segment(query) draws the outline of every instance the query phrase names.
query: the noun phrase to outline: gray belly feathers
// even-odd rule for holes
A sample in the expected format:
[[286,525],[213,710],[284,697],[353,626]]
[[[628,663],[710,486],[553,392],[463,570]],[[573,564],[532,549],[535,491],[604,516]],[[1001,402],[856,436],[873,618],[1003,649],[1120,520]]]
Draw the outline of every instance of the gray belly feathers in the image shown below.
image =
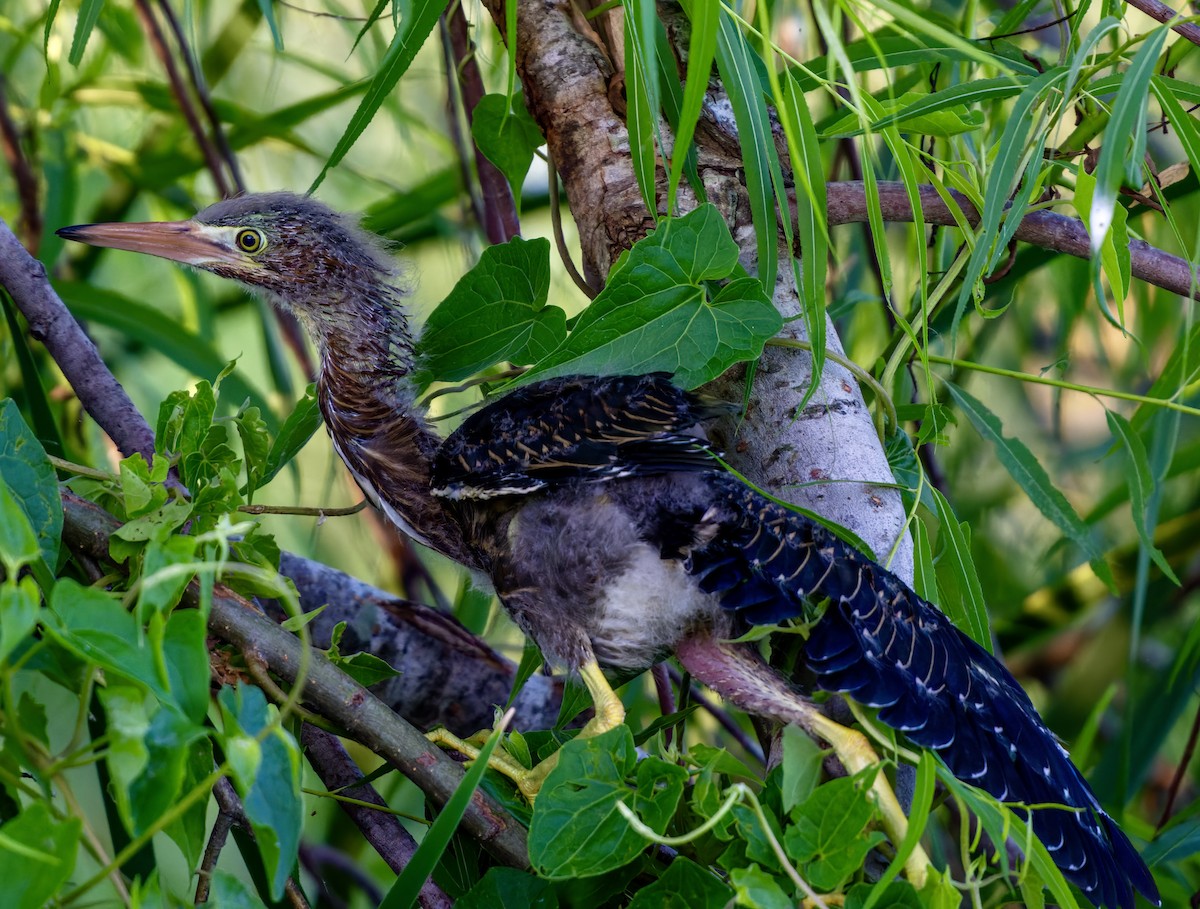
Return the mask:
[[721,610],[717,596],[703,593],[678,559],[664,559],[658,548],[645,541],[639,516],[624,496],[612,496],[613,486],[639,486],[645,481],[627,480],[592,488],[591,500],[582,504],[580,489],[527,502],[508,527],[511,547],[511,589],[498,591],[520,626],[536,630],[536,639],[550,661],[570,667],[578,665],[578,630],[586,628],[591,648],[601,663],[615,668],[644,669],[665,657],[688,631],[711,622]]

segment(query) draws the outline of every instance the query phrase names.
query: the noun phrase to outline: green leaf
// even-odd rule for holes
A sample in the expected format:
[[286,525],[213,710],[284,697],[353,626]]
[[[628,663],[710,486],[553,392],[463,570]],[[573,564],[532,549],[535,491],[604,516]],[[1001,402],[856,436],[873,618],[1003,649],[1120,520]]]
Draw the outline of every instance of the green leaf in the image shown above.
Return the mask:
[[1167,577],[1178,586],[1180,582],[1162,552],[1154,543],[1153,532],[1149,524],[1149,506],[1154,490],[1155,483],[1146,450],[1141,438],[1133,429],[1128,420],[1111,410],[1106,410],[1107,423],[1114,437],[1119,440],[1129,456],[1133,468],[1128,481],[1132,516],[1142,546]]
[[[51,569],[57,564],[63,520],[61,500],[55,471],[38,439],[23,420],[14,401],[5,398],[0,404],[0,475],[36,538],[35,558],[38,554]],[[0,523],[9,524],[10,518],[0,518]],[[0,528],[0,538],[6,532]],[[21,531],[9,529],[15,535]]]
[[82,826],[81,818],[73,817],[60,821],[54,820],[46,803],[38,801],[27,806],[19,815],[0,826],[0,880],[4,880],[4,903],[12,909],[42,909],[73,874]]
[[[1124,207],[1116,207],[1111,214],[1112,221],[1110,229],[1100,244],[1101,252],[1092,262],[1093,274],[1101,267],[1112,289],[1114,297],[1119,301],[1123,301],[1129,293],[1131,274],[1131,256],[1127,223],[1129,214]],[[1073,201],[1076,209],[1085,223],[1089,222],[1092,209],[1096,180],[1093,175],[1088,174],[1081,163],[1076,170],[1076,187]]]
[[[14,574],[10,573],[6,582],[0,585],[0,664],[4,663],[17,647],[27,640],[37,621],[39,610],[39,593],[38,588],[32,577],[23,577],[17,580]],[[0,521],[4,521],[4,518],[0,507]]]
[[[619,801],[628,805],[648,827],[663,833],[677,805],[687,778],[687,770],[653,757],[638,761],[630,730],[625,725],[597,736],[573,739],[560,749],[557,766],[550,772],[535,804],[529,836],[530,861],[537,873],[552,880],[599,875],[623,866],[637,857],[647,846],[645,839],[629,826],[616,807]],[[637,789],[632,791],[626,784],[626,778],[636,773]]]
[[747,867],[733,869],[729,877],[735,888],[737,905],[749,909],[794,909],[795,903],[779,886],[774,876],[765,872],[756,864],[751,864]]
[[[1007,118],[1004,131],[999,142],[996,157],[990,168],[978,233],[965,272],[952,323],[951,338],[957,337],[958,325],[967,303],[985,272],[999,237],[1001,221],[1005,216],[1018,220],[1025,215],[1024,205],[1009,207],[1010,198],[1024,167],[1026,157],[1040,160],[1042,145],[1040,138],[1031,139],[1030,133],[1036,119],[1033,114],[1035,106],[1044,102],[1066,74],[1064,67],[1055,67],[1038,76],[1025,87]],[[1045,126],[1039,126],[1039,138]]]
[[200,380],[192,392],[181,390],[171,392],[160,405],[156,431],[156,449],[169,455],[181,455],[194,453],[199,449],[211,426],[216,412],[216,397],[211,383],[206,380]]
[[310,384],[280,429],[273,442],[268,453],[259,478],[259,486],[264,485],[272,480],[306,444],[323,422],[316,395],[315,385]]
[[428,318],[418,345],[422,368],[417,380],[422,388],[435,380],[456,382],[504,360],[523,366],[543,359],[566,339],[566,315],[560,307],[547,305],[550,282],[549,242],[541,238],[529,241],[517,237],[508,242],[486,248],[477,264],[461,279]]
[[165,669],[153,652],[147,638],[133,618],[113,596],[102,590],[82,586],[70,578],[62,578],[55,586],[50,602],[49,619],[44,623],[46,630],[59,644],[83,659],[95,663],[108,673],[144,685],[161,700],[171,701],[170,694],[165,683]]
[[644,202],[652,217],[657,218],[658,213],[656,173],[657,169],[656,140],[660,107],[659,70],[655,38],[657,17],[653,0],[623,0],[626,116],[632,166]]
[[481,153],[501,171],[509,182],[519,213],[522,187],[536,151],[545,141],[539,128],[530,116],[520,95],[514,95],[511,100],[506,95],[492,93],[482,97],[473,111],[471,127],[472,136]]
[[276,52],[282,52],[284,48],[282,37],[279,27],[274,15],[274,7],[271,0],[258,0],[259,7],[267,23],[271,33]]
[[455,909],[558,909],[559,902],[554,893],[552,884],[526,872],[511,868],[493,867],[488,869],[482,879],[466,894],[455,901]]
[[338,165],[366,128],[415,58],[447,6],[447,0],[412,0],[405,10],[408,14],[401,23],[364,97],[330,156],[310,188],[310,193],[317,189],[330,169]]
[[1154,76],[1151,81],[1151,86],[1171,124],[1194,172],[1200,169],[1200,133],[1193,118],[1184,109],[1180,101],[1180,83],[1176,80],[1161,76]]
[[877,884],[857,884],[846,894],[845,909],[921,909],[926,907],[918,893],[908,881],[893,881],[884,886]]
[[111,792],[127,830],[132,832],[135,826],[130,805],[130,787],[148,766],[149,754],[144,740],[149,728],[148,706],[144,691],[140,688],[127,685],[113,684],[100,689],[99,693],[104,712],[106,734],[109,742],[105,757],[112,783]]
[[1055,524],[1085,553],[1098,577],[1115,591],[1115,583],[1101,548],[1097,543],[1090,528],[1084,523],[1062,493],[1056,488],[1040,462],[1019,439],[1004,437],[1000,420],[978,400],[954,384],[947,383],[948,390],[981,436],[992,445],[1001,463],[1041,513]]
[[208,711],[210,671],[206,617],[199,609],[178,609],[168,617],[161,638],[161,646],[173,702],[192,723],[201,723]]
[[793,822],[785,831],[783,844],[788,855],[803,867],[801,874],[818,892],[832,892],[840,889],[849,878],[861,868],[868,852],[886,837],[881,831],[866,831],[876,814],[874,803],[867,796],[867,777],[873,777],[878,769],[872,768],[863,774],[831,780],[816,788],[810,797],[790,812]]
[[628,909],[724,909],[734,896],[734,892],[713,873],[685,856],[680,855],[675,858],[658,880],[638,891],[629,904]]
[[808,734],[792,723],[782,729],[783,758],[781,764],[782,775],[781,794],[783,811],[787,812],[810,796],[820,781],[825,753]]
[[344,657],[340,652],[338,646],[346,626],[346,622],[338,622],[331,635],[331,644],[326,653],[332,663],[364,687],[368,687],[379,682],[398,676],[402,673],[383,660],[371,653],[359,652]]
[[941,544],[938,565],[947,567],[948,593],[941,598],[940,606],[955,624],[989,652],[993,649],[982,589],[970,550],[970,526],[964,522],[959,522],[948,501],[936,488],[931,488],[940,527],[939,540]]
[[707,283],[728,277],[736,271],[738,250],[716,208],[707,204],[679,219],[665,219],[616,263],[604,289],[578,319],[572,332],[561,346],[522,377],[521,382],[560,375],[671,372],[681,384],[692,388],[715,377],[734,363],[759,357],[766,340],[777,332],[783,321],[755,279],[736,277],[710,298]]
[[[883,105],[888,112],[872,124],[873,129],[880,130],[893,125],[906,124],[912,128],[911,121],[944,111],[960,108],[965,109],[973,105],[1019,95],[1029,80],[1026,76],[1012,76],[973,80],[949,86],[932,93],[907,93],[889,108],[888,104]],[[900,106],[901,101],[907,102]]]
[[36,535],[17,498],[13,495],[3,477],[0,477],[0,562],[4,565],[6,577],[15,578],[22,567],[38,559],[40,552]]
[[265,905],[250,886],[232,873],[217,868],[212,873],[212,883],[208,901],[204,904],[206,909],[266,909]]
[[88,41],[103,8],[105,0],[83,0],[80,6],[68,58],[71,65],[78,67],[82,60]]
[[[207,801],[199,798],[185,812],[165,828],[165,832],[181,851],[190,867],[196,867],[200,860],[207,841]],[[213,770],[214,764],[211,740],[204,738],[196,741],[187,751],[181,791],[186,793],[206,783]],[[207,695],[207,683],[204,690]]]
[[244,494],[249,498],[262,484],[271,445],[266,423],[262,420],[259,408],[252,406],[241,409],[234,421],[243,447],[243,461],[247,478]]
[[262,691],[254,686],[243,685],[235,689],[223,687],[218,698],[225,721],[224,739],[234,772],[233,779],[242,798],[270,883],[272,899],[280,899],[296,861],[303,822],[303,807],[300,794],[300,751],[293,737],[279,726],[277,709],[267,703]]
[[[933,105],[926,102],[931,98],[942,99],[941,91],[934,95],[918,92],[907,92],[897,97],[883,99],[871,111],[876,120],[872,129],[896,128],[900,133],[913,133],[946,138],[979,129],[983,124],[983,113],[968,110],[966,103]],[[864,132],[858,112],[851,112],[824,127],[821,134],[822,139],[859,136]]]
[[[34,435],[49,453],[59,457],[63,456],[64,448],[56,417],[45,388],[31,347],[32,339],[27,336],[18,315],[19,310],[6,289],[0,286],[0,304],[8,330],[8,342],[12,348],[12,354],[19,368],[21,384]],[[5,412],[0,410],[0,427],[6,423]],[[44,256],[46,251],[46,243],[44,239],[41,248]],[[43,258],[42,262],[54,262],[49,258]],[[53,216],[48,212],[43,215],[48,219]]]
[[[813,375],[823,374],[826,348],[826,286],[828,267],[829,240],[826,216],[828,208],[823,164],[818,139],[808,106],[797,82],[789,73],[784,73],[779,97],[776,101],[779,117],[787,140],[792,173],[796,185],[795,206],[800,264],[793,260],[808,339],[811,345]],[[804,402],[817,390],[817,383],[810,383]],[[791,231],[787,229],[789,244]]]
[[715,55],[720,8],[716,3],[699,2],[685,5],[691,26],[690,30],[685,83],[677,122],[670,166],[667,213],[673,216],[676,212],[675,198],[678,185],[692,147],[692,141],[705,97]]
[[138,589],[137,606],[137,615],[140,621],[145,622],[153,612],[168,612],[178,604],[184,590],[195,574],[195,568],[188,567],[195,561],[196,542],[194,537],[174,534],[162,539],[150,539],[143,554],[141,583]]
[[1096,186],[1088,222],[1092,254],[1099,255],[1113,221],[1117,194],[1123,183],[1141,188],[1146,145],[1146,122],[1151,76],[1170,29],[1162,24],[1149,33],[1129,66],[1113,104],[1095,172]]
[[[130,784],[128,794],[132,822],[130,830],[136,836],[152,828],[167,811],[174,805],[185,790],[189,764],[197,752],[211,761],[211,751],[207,744],[207,735],[204,728],[188,720],[171,707],[163,706],[154,715],[145,731],[144,745],[148,759],[144,769]],[[195,745],[203,740],[204,744],[198,750]]]
[[142,454],[135,454],[122,460],[119,465],[119,481],[127,520],[142,516],[161,508],[168,500],[168,492],[162,484],[168,475],[169,463],[167,459],[155,454],[153,458],[153,465],[148,465]]
[[[758,72],[752,60],[750,48],[731,15],[722,11],[719,15],[716,57],[718,68],[733,111],[738,131],[746,184],[756,237],[758,276],[767,295],[773,294],[777,276],[779,244],[774,186],[783,182]],[[690,6],[707,0],[692,0]]]

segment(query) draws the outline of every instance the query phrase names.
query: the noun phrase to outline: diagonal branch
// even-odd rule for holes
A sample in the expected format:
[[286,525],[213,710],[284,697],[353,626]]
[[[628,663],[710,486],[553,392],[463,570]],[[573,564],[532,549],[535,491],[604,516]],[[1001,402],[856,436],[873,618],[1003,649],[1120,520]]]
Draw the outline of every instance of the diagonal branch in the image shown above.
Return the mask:
[[[443,805],[464,777],[461,767],[376,697],[334,666],[320,651],[312,651],[302,697],[307,707],[345,728],[347,734],[385,759],[420,787],[435,805]],[[212,594],[208,625],[210,632],[243,652],[256,655],[284,681],[294,684],[298,668],[303,664],[300,640],[261,613],[248,601],[219,583]],[[529,866],[524,829],[499,803],[481,791],[476,791],[462,822],[465,830],[503,863],[520,868]],[[107,561],[111,534],[120,526],[116,519],[95,504],[64,491],[64,542],[73,549]],[[184,606],[199,608],[199,585],[193,582],[183,594]]]
[[49,284],[44,266],[24,249],[5,223],[0,218],[0,284],[6,288],[28,323],[30,335],[44,344],[61,370],[85,409],[125,456],[140,453],[149,461],[154,451],[154,438],[152,430],[101,358],[96,347]]

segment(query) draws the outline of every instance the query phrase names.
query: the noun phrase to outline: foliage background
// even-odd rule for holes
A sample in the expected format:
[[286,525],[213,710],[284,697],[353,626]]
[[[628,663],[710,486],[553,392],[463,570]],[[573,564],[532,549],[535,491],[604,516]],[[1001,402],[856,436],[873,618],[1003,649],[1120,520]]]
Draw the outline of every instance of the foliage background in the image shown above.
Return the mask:
[[[1171,823],[1152,853],[1167,905],[1181,905],[1197,885],[1194,780],[1190,762],[1197,713],[1196,516],[1193,306],[1175,293],[1129,277],[1110,235],[1104,267],[1033,247],[998,245],[985,269],[959,231],[879,224],[830,229],[827,278],[818,285],[851,359],[883,382],[912,435],[946,442],[921,448],[921,465],[969,529],[970,552],[994,631],[1011,666],[1116,815],[1127,804],[1126,829],[1148,839],[1170,802]],[[1196,45],[1122,4],[1046,5],[780,4],[741,9],[745,34],[764,26],[781,53],[808,64],[804,97],[820,141],[809,187],[827,179],[936,180],[977,200],[1010,199],[1086,219],[1108,200],[1127,213],[1130,234],[1195,261],[1197,128],[1187,112],[1198,101]],[[227,165],[206,162],[146,25],[148,15],[163,28],[165,7],[142,4],[15,4],[0,19],[8,171],[0,181],[0,213],[50,270],[58,290],[98,341],[107,362],[152,424],[164,391],[212,378],[233,358],[223,409],[249,393],[274,431],[308,381],[279,326],[263,307],[225,283],[131,255],[65,249],[54,228],[87,221],[181,219],[219,195],[232,180]],[[388,13],[364,28],[369,9],[328,9],[333,18],[285,5],[209,3],[177,7],[181,35],[195,55],[246,189],[305,188],[322,172],[376,74],[386,69],[396,24]],[[366,212],[367,226],[400,243],[416,277],[415,308],[428,313],[479,254],[485,242],[463,177],[464,119],[452,109],[440,32],[436,29],[318,192],[334,208]],[[407,595],[450,602],[466,626],[518,660],[521,641],[496,607],[471,594],[451,567],[426,558],[431,581],[422,583],[416,557],[367,514],[325,520],[265,515],[263,525],[283,546]],[[36,427],[39,407],[57,429],[67,459],[114,471],[115,451],[81,410],[43,349],[31,347],[45,402],[19,363],[23,341],[4,334],[2,386]],[[255,500],[340,506],[358,499],[321,432]],[[303,841],[333,845],[391,883],[332,807],[314,799]],[[484,84],[495,93],[506,89],[510,59],[484,10],[468,8]],[[544,166],[538,161],[521,194],[521,229],[526,238],[551,234]],[[1072,531],[1045,517],[1049,489],[1005,467],[1038,463],[1084,521]],[[77,697],[6,669],[5,684],[43,703],[47,716],[77,716]],[[967,388],[1003,425],[1002,441],[983,439],[941,379]],[[87,763],[75,773],[87,816],[105,829],[103,793]],[[587,301],[553,256],[551,300],[574,313]],[[648,723],[658,709],[648,677],[627,688],[633,725]],[[900,129],[886,117],[932,99],[946,107]],[[1093,394],[1098,388],[1174,401],[1181,410]],[[1075,84],[1068,98],[1037,77],[1059,65]],[[421,810],[411,787],[381,783],[393,804]],[[937,516],[921,514],[934,553],[948,551]],[[940,561],[938,578],[951,601],[966,582]],[[187,875],[169,846],[158,844],[165,874]],[[1115,593],[1095,574],[1097,551],[1114,574]],[[950,52],[914,54],[900,41],[944,45]],[[1180,580],[1174,585],[1154,562],[1152,540]],[[846,78],[843,53],[875,62]],[[976,266],[997,276],[987,284],[958,280]],[[1090,207],[1078,195],[1090,169],[1097,185]],[[186,70],[179,43],[168,37],[166,56]],[[52,724],[51,740],[61,749],[72,729]],[[694,724],[695,741],[719,736],[709,724]],[[826,260],[820,231],[806,241]],[[414,2],[400,30],[425,8]],[[1017,92],[999,90],[1015,71]],[[1169,77],[1152,91],[1150,73]],[[441,399],[447,413],[465,400]]]

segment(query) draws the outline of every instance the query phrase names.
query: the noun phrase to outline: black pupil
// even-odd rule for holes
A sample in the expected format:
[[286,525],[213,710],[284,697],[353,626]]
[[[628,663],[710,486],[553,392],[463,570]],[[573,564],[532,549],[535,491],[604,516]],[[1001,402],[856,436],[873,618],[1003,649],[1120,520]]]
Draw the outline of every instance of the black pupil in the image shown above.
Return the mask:
[[257,235],[249,231],[245,231],[241,236],[241,245],[244,250],[248,251],[252,251],[258,247],[259,243]]

